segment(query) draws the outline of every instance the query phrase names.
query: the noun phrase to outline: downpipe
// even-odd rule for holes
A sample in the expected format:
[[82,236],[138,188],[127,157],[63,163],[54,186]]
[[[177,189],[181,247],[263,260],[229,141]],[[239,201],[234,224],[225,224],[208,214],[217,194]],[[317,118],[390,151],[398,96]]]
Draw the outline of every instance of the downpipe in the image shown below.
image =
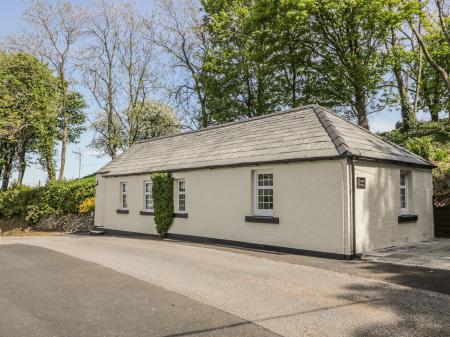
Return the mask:
[[352,226],[352,257],[355,258],[360,258],[356,251],[356,182],[355,169],[355,165],[358,161],[356,157],[352,157],[351,162],[351,175],[352,183],[351,187],[352,195],[352,222],[351,220]]

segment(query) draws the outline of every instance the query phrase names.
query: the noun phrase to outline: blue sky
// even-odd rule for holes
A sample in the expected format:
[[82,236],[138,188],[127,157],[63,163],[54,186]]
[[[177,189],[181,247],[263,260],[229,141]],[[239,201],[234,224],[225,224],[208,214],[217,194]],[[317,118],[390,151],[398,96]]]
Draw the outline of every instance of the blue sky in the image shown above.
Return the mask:
[[[93,136],[93,131],[88,131],[82,137],[79,144],[72,144],[68,146],[65,174],[66,178],[73,178],[78,176],[78,156],[72,153],[72,151],[82,150],[82,158],[81,175],[83,176],[94,172],[104,165],[110,160],[106,157],[102,158],[97,158],[94,152],[88,146]],[[21,25],[22,13],[26,7],[26,3],[20,0],[0,0],[0,38],[10,33],[17,31]],[[400,118],[399,113],[394,111],[384,111],[370,115],[370,123],[372,131],[385,131],[393,129],[395,124]],[[32,166],[27,169],[24,180],[26,184],[34,185],[45,181],[46,175],[38,166]],[[134,2],[138,9],[145,13],[150,12],[154,6],[151,0],[139,0]],[[95,110],[95,105],[89,97],[87,91],[78,88],[84,94],[89,105],[88,112],[91,115]],[[89,4],[89,0],[72,1],[75,3]]]

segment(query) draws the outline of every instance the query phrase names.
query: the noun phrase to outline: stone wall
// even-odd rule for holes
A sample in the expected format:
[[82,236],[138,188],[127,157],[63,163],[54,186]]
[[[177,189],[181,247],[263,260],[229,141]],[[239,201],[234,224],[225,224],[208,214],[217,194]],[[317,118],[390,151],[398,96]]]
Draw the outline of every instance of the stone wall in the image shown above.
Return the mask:
[[37,223],[31,226],[20,217],[15,217],[10,219],[0,218],[0,227],[3,231],[7,231],[15,229],[21,229],[23,230],[28,229],[36,231],[46,231],[67,232],[71,233],[76,232],[85,232],[94,229],[94,217],[90,214],[72,214],[59,215],[53,215],[42,219]]

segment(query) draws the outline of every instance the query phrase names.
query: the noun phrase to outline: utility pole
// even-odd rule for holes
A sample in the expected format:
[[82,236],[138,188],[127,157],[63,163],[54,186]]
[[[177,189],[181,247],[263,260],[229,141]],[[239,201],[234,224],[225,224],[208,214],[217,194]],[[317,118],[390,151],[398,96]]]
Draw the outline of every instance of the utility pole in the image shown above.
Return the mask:
[[78,174],[78,178],[81,178],[81,158],[82,156],[81,149],[77,150],[79,151],[71,151],[75,154],[79,156],[79,165]]

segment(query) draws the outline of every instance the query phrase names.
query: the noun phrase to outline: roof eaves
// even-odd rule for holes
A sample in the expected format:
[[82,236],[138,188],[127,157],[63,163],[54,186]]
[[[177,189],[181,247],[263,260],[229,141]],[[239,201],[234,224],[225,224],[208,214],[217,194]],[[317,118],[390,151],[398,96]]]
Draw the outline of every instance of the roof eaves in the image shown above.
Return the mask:
[[[417,159],[426,163],[424,166],[430,165],[432,168],[436,167],[433,163],[425,159],[406,149],[374,133],[369,130],[351,122],[335,113],[329,109],[320,106],[316,106],[323,110],[327,112],[332,114],[338,118],[353,126],[357,127],[363,131],[389,144],[395,147],[400,150],[405,152],[409,154]],[[364,157],[360,155],[362,154],[354,154],[354,155]]]
[[350,149],[348,145],[345,141],[343,137],[338,131],[333,124],[324,111],[322,107],[318,105],[314,105],[313,110],[324,128],[327,133],[335,146],[337,151],[338,151],[339,155],[346,154],[344,153],[350,154]]
[[203,165],[188,167],[182,167],[167,169],[159,170],[161,169],[145,169],[141,171],[131,172],[124,172],[116,173],[109,171],[101,172],[97,172],[97,174],[100,174],[104,177],[111,177],[130,176],[146,174],[151,174],[161,172],[178,172],[191,171],[205,169],[214,169],[232,167],[254,166],[274,164],[283,164],[301,162],[309,162],[327,160],[336,160],[344,158],[347,155],[342,154],[340,155],[321,156],[315,157],[299,158],[295,158],[275,160],[270,160],[252,161],[232,163],[227,164],[207,165]]

